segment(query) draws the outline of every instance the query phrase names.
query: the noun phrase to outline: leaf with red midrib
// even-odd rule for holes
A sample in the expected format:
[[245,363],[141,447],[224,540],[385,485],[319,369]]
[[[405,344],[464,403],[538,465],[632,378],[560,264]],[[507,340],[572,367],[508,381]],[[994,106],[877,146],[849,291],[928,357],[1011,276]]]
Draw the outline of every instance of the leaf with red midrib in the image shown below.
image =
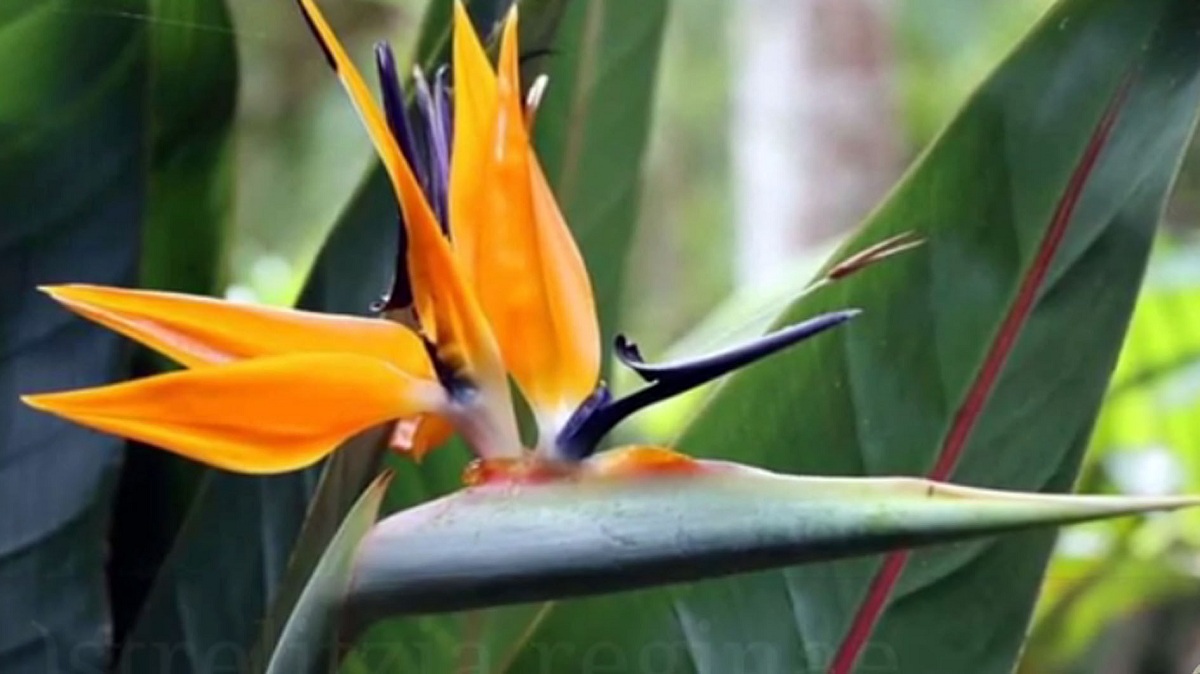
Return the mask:
[[[1131,4],[1111,0],[1067,1],[1052,10],[985,83],[844,250],[852,251],[901,232],[914,232],[926,245],[795,304],[782,322],[848,304],[865,310],[849,329],[736,376],[715,396],[679,444],[688,452],[760,465],[782,472],[851,475],[926,475],[982,486],[1045,491],[1069,491],[1128,320],[1156,223],[1195,115],[1199,56],[1192,32],[1200,23],[1200,6],[1178,0]],[[670,597],[677,613],[707,628],[699,637],[718,644],[771,643],[774,671],[1009,672],[1017,657],[1052,540],[1047,532],[1006,536],[985,543],[792,569],[784,572],[698,585]],[[736,667],[731,655],[718,666]],[[594,638],[614,639],[611,629]]]
[[[1085,185],[1110,135],[1129,90],[1131,79],[1126,79],[1121,85],[1100,120],[1060,200],[1041,246],[990,348],[977,377],[958,411],[929,478],[941,481],[948,480],[979,417],[982,413],[997,379],[1016,340],[1027,320],[1045,280],[1052,261],[1065,235]],[[868,640],[908,559],[908,550],[889,553],[869,587],[866,597],[854,619],[829,669],[829,674],[848,674]]]

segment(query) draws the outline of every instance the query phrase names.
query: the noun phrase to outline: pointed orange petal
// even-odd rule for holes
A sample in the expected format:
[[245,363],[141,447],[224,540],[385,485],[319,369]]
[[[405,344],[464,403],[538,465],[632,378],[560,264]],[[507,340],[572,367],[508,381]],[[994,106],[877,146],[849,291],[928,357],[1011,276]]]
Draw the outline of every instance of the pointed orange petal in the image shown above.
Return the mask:
[[430,451],[443,445],[450,440],[455,431],[454,426],[444,416],[432,415],[424,415],[418,419],[415,433],[410,450],[418,460]]
[[477,224],[477,246],[487,253],[474,260],[474,276],[479,297],[498,339],[505,362],[539,418],[543,431],[555,431],[596,386],[599,372],[599,335],[592,293],[585,266],[532,149],[524,121],[519,76],[515,5],[504,28],[498,79],[499,104],[489,168],[486,220]]
[[485,179],[497,109],[497,87],[496,76],[461,0],[454,0],[453,49],[452,58],[454,91],[454,138],[450,168],[449,217],[454,253],[463,264],[463,270],[470,280],[478,285],[478,280],[471,278],[475,268],[475,256],[481,252],[476,242],[480,228],[487,226],[487,199],[480,198],[486,187]]
[[428,414],[398,422],[392,436],[390,446],[395,451],[409,455],[418,462],[430,451],[439,447],[447,442],[456,430],[451,422],[444,417],[433,414]]
[[336,354],[303,354],[244,360],[227,365],[176,372],[109,386],[22,397],[26,404],[91,428],[145,442],[222,469],[246,473],[276,473],[306,467],[330,453],[343,439],[383,421],[440,409],[445,395],[436,382],[412,377],[382,361],[364,356]]
[[495,340],[479,307],[478,301],[465,284],[451,250],[420,187],[387,126],[385,119],[361,76],[312,0],[299,0],[300,6],[354,104],[391,180],[402,210],[408,237],[408,262],[418,316],[422,327],[437,347],[439,357],[451,367],[468,373],[491,390],[494,397],[508,397],[504,369]]
[[43,286],[42,291],[77,313],[160,352],[187,367],[220,364],[239,359],[293,353],[335,352],[354,353],[387,361],[403,371],[425,378],[432,377],[432,368],[423,344],[414,332],[392,321],[266,307],[174,293],[84,285]]

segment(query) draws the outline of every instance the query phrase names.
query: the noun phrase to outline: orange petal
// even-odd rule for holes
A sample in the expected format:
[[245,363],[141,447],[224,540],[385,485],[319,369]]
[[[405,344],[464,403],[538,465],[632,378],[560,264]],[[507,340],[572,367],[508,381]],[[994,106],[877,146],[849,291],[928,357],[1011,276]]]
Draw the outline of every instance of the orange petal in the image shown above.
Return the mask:
[[418,419],[415,433],[410,450],[418,460],[430,451],[443,445],[450,440],[455,431],[454,426],[444,417],[430,414],[424,415]]
[[465,486],[479,486],[487,484],[537,484],[575,479],[580,476],[577,464],[541,461],[527,457],[500,457],[475,459],[465,467],[462,474],[462,481]]
[[384,117],[361,76],[312,0],[299,0],[300,6],[358,112],[390,178],[401,206],[408,237],[408,261],[416,308],[422,328],[436,345],[440,359],[455,370],[467,372],[491,390],[492,395],[507,397],[504,369],[495,340],[479,307],[478,301],[465,284],[452,252],[418,183],[389,130]]
[[542,460],[526,457],[481,458],[470,463],[463,472],[463,483],[469,486],[502,483],[538,483],[565,480],[609,479],[630,479],[693,474],[714,470],[710,465],[666,447],[633,445],[613,449],[594,455],[581,464]]
[[664,447],[650,446],[625,446],[602,452],[588,459],[585,464],[585,475],[589,477],[622,478],[692,473],[703,471],[703,465],[692,457]]
[[387,361],[403,371],[425,378],[432,378],[432,368],[421,340],[411,330],[391,321],[265,307],[181,294],[84,285],[64,285],[41,288],[50,296],[75,312],[145,345],[188,367],[221,364],[244,358],[299,353],[330,352],[355,353]]
[[487,225],[488,200],[480,197],[485,192],[487,171],[497,107],[497,85],[496,76],[462,2],[455,0],[454,5],[453,46],[452,58],[454,90],[454,137],[450,167],[449,218],[454,252],[462,264],[464,273],[477,285],[480,280],[471,278],[476,266],[475,258],[480,252],[477,242],[479,231]]
[[391,439],[390,446],[394,451],[411,455],[414,460],[419,461],[430,451],[439,447],[447,442],[456,430],[451,422],[444,417],[432,414],[428,414],[416,418],[403,420],[397,423]]
[[498,75],[499,104],[490,159],[486,216],[474,224],[477,249],[487,253],[474,258],[473,274],[480,301],[498,339],[505,363],[537,414],[543,431],[555,431],[596,386],[599,372],[599,335],[592,293],[585,266],[532,149],[524,121],[519,75],[515,5],[504,27]]
[[176,372],[109,386],[23,397],[24,403],[92,428],[152,444],[215,467],[243,473],[279,473],[308,466],[330,453],[343,439],[383,421],[441,409],[445,396],[437,382],[411,377],[381,360],[357,355],[329,354],[303,354],[244,360],[229,365]]

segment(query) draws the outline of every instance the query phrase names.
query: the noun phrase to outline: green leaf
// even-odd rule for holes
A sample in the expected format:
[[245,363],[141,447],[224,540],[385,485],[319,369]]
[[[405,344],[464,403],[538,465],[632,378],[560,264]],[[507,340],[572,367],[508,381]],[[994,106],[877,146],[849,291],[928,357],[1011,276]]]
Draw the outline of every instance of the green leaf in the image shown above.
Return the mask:
[[328,665],[337,654],[335,649],[339,601],[349,583],[356,551],[376,520],[391,477],[389,472],[378,476],[352,506],[322,555],[288,619],[266,670],[267,674],[293,674],[328,671]]
[[[804,299],[787,311],[788,322],[847,305],[865,310],[853,324],[734,376],[714,397],[679,442],[681,450],[793,474],[924,475],[972,485],[1055,493],[1070,490],[1125,329],[1160,212],[1192,128],[1200,89],[1199,7],[1185,0],[1066,0],[1050,11],[983,85],[843,250],[853,251],[906,231],[915,231],[927,244]],[[577,671],[602,662],[643,663],[653,652],[656,671],[867,671],[1008,673],[1023,640],[1054,533],[1044,531],[913,552],[802,566],[661,591],[561,602],[525,614],[537,616],[515,646],[488,654],[506,672],[545,671]],[[435,633],[413,631],[414,647],[437,643]],[[715,657],[697,657],[715,644],[721,647]]]
[[[177,629],[167,643],[238,644],[238,665],[265,672],[267,660],[318,562],[356,499],[379,473],[389,429],[373,429],[347,441],[327,460],[305,471],[264,478],[212,472],[207,489],[199,494],[189,525],[180,535],[174,562],[163,582],[174,589],[162,597],[163,611],[186,611],[191,630]],[[362,190],[376,197],[355,199],[323,247],[306,282],[297,305],[302,309],[354,315],[366,313],[390,282],[396,234],[395,206],[381,172]],[[187,561],[198,555],[226,559],[225,565],[198,568]],[[205,598],[205,602],[176,601],[180,592]],[[190,671],[204,671],[200,662],[194,662]]]
[[149,6],[154,29],[150,34],[151,107],[155,114],[151,121],[152,146],[149,169],[151,191],[142,257],[141,286],[202,294],[218,294],[224,289],[223,246],[232,210],[233,182],[233,146],[231,134],[237,93],[238,65],[233,28],[226,3],[189,0],[150,0]]
[[[548,58],[549,85],[535,124],[535,140],[542,165],[585,259],[592,282],[606,353],[618,328],[626,260],[637,219],[642,160],[647,146],[652,101],[666,15],[666,1],[611,0],[604,2],[568,2],[557,39]],[[526,43],[523,52],[537,47]]]
[[223,667],[242,666],[277,587],[307,510],[307,505],[320,471],[311,469],[282,475],[256,476],[209,471],[177,536],[177,540],[163,564],[136,627],[123,646],[119,671],[131,674],[146,672],[204,672]]
[[[1041,491],[1070,490],[1127,323],[1159,216],[1195,118],[1198,95],[1200,13],[1192,2],[1139,3],[1066,1],[1050,12],[983,86],[847,247],[847,251],[909,229],[927,238],[926,247],[866,272],[793,308],[790,320],[836,305],[860,306],[865,314],[852,327],[730,381],[683,439],[683,448],[709,456],[724,456],[789,472],[922,475],[974,485]],[[827,565],[745,581],[785,590],[823,618],[819,623],[790,612],[747,612],[717,627],[713,638],[753,633],[752,625],[773,624],[784,668],[824,667],[834,674],[889,666],[903,672],[1009,672],[1019,651],[1053,536],[1036,532],[980,544]],[[720,598],[744,585],[707,586],[675,607],[699,619],[714,620]]]
[[390,428],[382,427],[369,430],[344,443],[324,464],[301,527],[295,537],[291,555],[284,567],[273,600],[269,604],[251,654],[249,671],[265,672],[269,656],[278,649],[286,627],[297,611],[302,610],[298,604],[323,555],[332,544],[339,527],[351,511],[356,499],[378,475],[382,465]]
[[835,478],[787,476],[717,463],[712,473],[518,486],[502,485],[470,489],[387,517],[368,534],[355,561],[344,620],[352,631],[394,614],[451,611],[633,589],[993,534],[998,532],[1200,504],[1200,500],[1187,498],[1144,499],[1025,494],[974,489],[910,478]]
[[[0,449],[0,483],[9,517],[0,522],[0,589],[6,608],[0,622],[0,669],[7,671],[100,671],[107,666],[112,628],[106,589],[108,515],[124,443],[31,411],[18,403],[18,394],[107,383],[130,376],[130,351],[123,339],[78,319],[35,292],[38,284],[82,282],[129,286],[137,284],[141,243],[151,244],[170,214],[196,216],[187,226],[198,233],[214,226],[208,217],[220,207],[223,177],[203,183],[210,200],[181,209],[183,176],[208,174],[219,161],[221,139],[231,114],[234,80],[220,77],[234,56],[209,40],[168,21],[190,10],[208,19],[224,11],[221,2],[106,0],[16,1],[0,8],[0,54],[10,66],[0,92],[0,219],[5,223],[0,246],[6,300],[0,300],[0,380],[10,423]],[[185,138],[177,132],[202,117],[206,138]],[[211,256],[197,255],[187,273],[210,274]],[[186,81],[166,78],[181,65],[203,66]],[[183,106],[179,95],[186,87],[198,107]]]
[[[147,7],[155,28],[149,35],[150,119],[146,219],[142,229],[139,287],[218,296],[222,290],[223,245],[231,216],[234,173],[232,132],[238,83],[238,63],[230,17],[225,2],[195,2],[191,0],[152,0]],[[157,572],[187,518],[193,500],[210,470],[159,449],[131,442],[127,446],[113,510],[109,570],[115,636],[119,646],[147,638],[145,621],[134,623],[155,586]],[[134,355],[133,378],[159,373],[174,366],[148,349],[139,348]]]
[[[1159,237],[1091,442],[1079,482],[1090,488],[1145,494],[1193,491],[1200,485],[1196,416],[1200,401],[1195,379],[1200,358],[1200,263],[1195,245]],[[1194,592],[1197,583],[1181,562],[1196,548],[1193,535],[1195,517],[1188,512],[1166,517],[1150,517],[1089,529],[1082,552],[1069,544],[1057,550],[1048,569],[1029,640],[1022,658],[1022,672],[1064,671],[1072,665],[1081,672],[1083,657],[1103,657],[1100,634],[1128,615]]]
[[[219,665],[220,658],[238,658],[244,655],[229,648],[252,637],[273,585],[269,570],[286,560],[317,474],[305,473],[262,480],[205,469],[152,448],[132,446],[124,468],[114,527],[113,587],[118,621],[125,612],[136,611],[137,620],[123,640],[118,671],[203,671]],[[157,0],[147,7],[156,30],[150,35],[150,104],[154,114],[147,126],[152,142],[148,157],[149,181],[141,263],[141,286],[204,294],[218,294],[222,284],[222,245],[231,209],[232,149],[230,139],[237,85],[237,65],[234,35],[225,3]],[[256,583],[238,583],[240,567],[269,576]],[[255,536],[228,537],[228,521],[237,521]],[[223,612],[229,606],[260,606],[259,610]],[[144,363],[135,374],[151,373],[158,366]],[[208,557],[227,560],[220,565],[196,563]],[[154,578],[143,599],[142,578]]]

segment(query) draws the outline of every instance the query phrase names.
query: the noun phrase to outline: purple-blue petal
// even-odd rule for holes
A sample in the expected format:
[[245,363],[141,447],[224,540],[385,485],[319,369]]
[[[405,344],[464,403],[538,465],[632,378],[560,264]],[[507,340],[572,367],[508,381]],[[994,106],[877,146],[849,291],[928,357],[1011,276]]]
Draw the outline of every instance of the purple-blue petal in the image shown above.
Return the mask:
[[847,321],[859,313],[856,308],[821,315],[798,324],[784,328],[752,341],[704,357],[661,364],[647,364],[635,345],[622,336],[617,337],[616,354],[622,363],[634,370],[648,385],[623,398],[612,400],[594,395],[578,410],[556,440],[556,447],[563,460],[581,460],[593,453],[600,440],[618,423],[637,411],[706,383]]

